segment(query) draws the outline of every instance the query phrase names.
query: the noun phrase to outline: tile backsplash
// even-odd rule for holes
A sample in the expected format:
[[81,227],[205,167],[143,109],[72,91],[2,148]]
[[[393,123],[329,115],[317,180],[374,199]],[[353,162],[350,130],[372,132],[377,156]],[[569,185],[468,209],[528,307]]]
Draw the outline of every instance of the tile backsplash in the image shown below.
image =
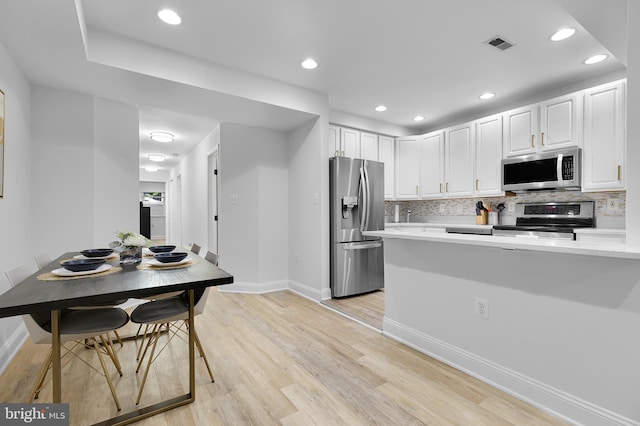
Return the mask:
[[[621,229],[625,227],[626,192],[599,192],[589,193],[565,191],[556,192],[537,192],[518,194],[514,196],[458,199],[395,201],[385,201],[385,218],[387,222],[394,222],[395,204],[399,205],[400,211],[400,222],[406,222],[407,210],[411,211],[411,222],[428,222],[475,223],[475,206],[478,200],[482,200],[486,206],[495,206],[503,202],[506,207],[509,203],[538,202],[595,201],[596,226],[602,228],[616,228]],[[515,224],[515,214],[505,209],[502,213],[500,219],[500,224]],[[618,209],[607,209],[608,200],[616,200]]]

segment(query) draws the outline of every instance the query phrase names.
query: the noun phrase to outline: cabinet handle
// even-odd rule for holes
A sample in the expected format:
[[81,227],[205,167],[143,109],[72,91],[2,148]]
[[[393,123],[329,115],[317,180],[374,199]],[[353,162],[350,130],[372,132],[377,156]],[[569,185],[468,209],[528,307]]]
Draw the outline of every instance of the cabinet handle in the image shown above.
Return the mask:
[[416,185],[416,195],[419,195],[419,187],[420,186]]
[[617,167],[617,177],[619,181],[621,181],[622,167],[623,166],[619,165]]
[[475,185],[475,189],[478,190],[479,190],[479,179],[476,179]]
[[339,150],[337,150],[336,149],[335,154],[336,157],[339,156]]
[[531,147],[534,148],[535,148],[535,135],[531,135]]
[[544,138],[545,135],[543,131],[541,134],[541,143],[543,147],[545,145]]
[[442,189],[442,183],[440,183],[439,186],[439,192],[442,193],[443,192]]
[[449,189],[449,184],[447,181],[446,186],[446,190],[447,194],[449,191],[448,187]]

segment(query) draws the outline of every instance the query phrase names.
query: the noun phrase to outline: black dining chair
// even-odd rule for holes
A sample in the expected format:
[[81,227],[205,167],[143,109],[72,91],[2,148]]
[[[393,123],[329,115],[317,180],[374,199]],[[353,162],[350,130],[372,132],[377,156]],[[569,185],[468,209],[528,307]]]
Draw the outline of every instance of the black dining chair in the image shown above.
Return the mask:
[[[132,322],[142,325],[153,326],[150,335],[145,331],[140,349],[144,348],[141,355],[139,350],[136,374],[140,369],[150,347],[151,348],[135,404],[139,404],[141,397],[151,365],[163,350],[178,333],[188,334],[188,318],[189,308],[187,291],[180,295],[163,299],[153,300],[138,306],[132,312],[130,317]],[[194,317],[203,313],[210,290],[210,288],[195,290],[194,307]],[[204,361],[212,382],[215,380],[201,342],[194,327],[193,331],[196,347]],[[156,356],[157,345],[163,331],[163,326],[169,337]],[[217,265],[218,255],[213,253],[209,256],[207,260]],[[143,344],[146,337],[147,343]]]
[[[103,357],[103,352],[111,359],[121,377],[122,371],[115,349],[111,343],[108,333],[122,327],[129,322],[129,316],[124,310],[117,308],[103,308],[86,310],[65,309],[61,311],[60,326],[60,343],[74,342],[70,349],[63,345],[66,351],[63,357],[69,354],[77,356],[73,351],[78,346],[95,349],[105,377],[118,410],[120,411],[121,407]],[[28,315],[21,315],[34,344],[52,344],[51,324],[50,322],[51,316],[49,312],[40,312]],[[48,354],[43,363],[36,382],[30,395],[29,403],[38,398],[40,391],[44,386],[47,373],[52,364],[53,347],[50,347]],[[26,265],[21,265],[5,272],[12,288],[27,277],[36,271]],[[87,363],[92,369],[97,370]]]

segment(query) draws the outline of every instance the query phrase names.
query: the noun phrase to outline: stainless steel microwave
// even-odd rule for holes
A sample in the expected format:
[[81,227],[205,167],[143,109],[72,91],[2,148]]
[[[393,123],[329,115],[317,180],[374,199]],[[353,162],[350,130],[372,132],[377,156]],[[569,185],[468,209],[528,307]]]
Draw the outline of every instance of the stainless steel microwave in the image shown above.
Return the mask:
[[520,192],[542,190],[580,190],[581,184],[581,151],[578,147],[561,150],[510,158],[502,160],[502,187],[503,191]]

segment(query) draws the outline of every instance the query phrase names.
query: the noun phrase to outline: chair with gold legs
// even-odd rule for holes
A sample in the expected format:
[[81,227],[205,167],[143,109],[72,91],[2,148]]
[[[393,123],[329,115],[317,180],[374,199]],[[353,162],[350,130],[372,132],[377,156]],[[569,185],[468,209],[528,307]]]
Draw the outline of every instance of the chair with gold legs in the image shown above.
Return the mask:
[[[130,317],[124,310],[117,308],[102,308],[98,309],[82,310],[66,309],[62,310],[60,320],[60,343],[75,342],[71,348],[64,347],[66,351],[65,355],[70,354],[74,355],[73,350],[78,346],[93,347],[97,355],[117,408],[121,411],[121,407],[103,357],[103,352],[111,358],[118,372],[122,377],[122,370],[116,352],[111,343],[108,333],[122,327],[128,323]],[[52,344],[51,325],[50,321],[51,317],[50,312],[40,312],[22,316],[31,338],[35,344]],[[38,378],[30,396],[30,402],[38,398],[39,393],[45,383],[47,373],[52,363],[52,349],[51,347],[38,375]],[[6,272],[7,277],[12,287],[16,285],[34,272],[25,265],[21,265]],[[98,371],[84,360],[83,361],[93,369]]]
[[[142,344],[138,353],[138,364],[136,373],[140,370],[148,350],[151,349],[137,397],[136,404],[140,402],[141,397],[151,365],[172,339],[180,333],[188,333],[181,326],[188,328],[188,316],[189,308],[187,294],[186,292],[178,296],[151,301],[138,306],[131,312],[131,321],[138,324],[153,325],[146,344]],[[196,290],[194,301],[194,317],[203,313],[210,290],[207,288],[203,290]],[[195,328],[193,330],[195,344],[205,364],[212,382],[215,380],[202,345]],[[156,355],[157,344],[160,338],[163,326],[168,330],[168,339]],[[206,259],[217,265],[218,256],[213,253]],[[144,345],[144,349],[141,356],[139,355]],[[147,335],[146,330],[143,342]]]

